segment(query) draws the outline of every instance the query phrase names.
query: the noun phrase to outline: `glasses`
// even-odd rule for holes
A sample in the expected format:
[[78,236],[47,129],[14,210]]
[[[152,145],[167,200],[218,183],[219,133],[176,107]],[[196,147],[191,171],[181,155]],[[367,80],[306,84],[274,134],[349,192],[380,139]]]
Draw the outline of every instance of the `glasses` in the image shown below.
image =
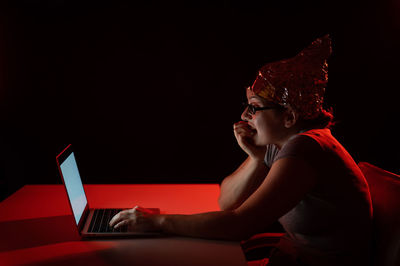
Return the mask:
[[257,111],[273,109],[277,109],[281,106],[277,107],[279,106],[269,106],[261,107],[257,107],[251,104],[249,104],[245,102],[244,101],[243,105],[246,110],[247,107],[248,112],[252,115],[254,115]]

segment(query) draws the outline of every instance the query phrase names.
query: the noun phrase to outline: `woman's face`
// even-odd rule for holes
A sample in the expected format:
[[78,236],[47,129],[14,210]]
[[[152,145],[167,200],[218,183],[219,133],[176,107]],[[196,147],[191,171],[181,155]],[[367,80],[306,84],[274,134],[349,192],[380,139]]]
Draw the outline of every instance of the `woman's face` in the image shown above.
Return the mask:
[[[284,125],[284,111],[275,109],[269,109],[256,111],[255,114],[250,114],[247,107],[241,115],[242,120],[247,121],[250,128],[253,132],[253,141],[255,145],[259,146],[263,146],[269,144],[275,144],[279,146],[282,140],[286,134],[285,133],[286,129]],[[254,94],[249,93],[247,94],[248,104],[257,107],[264,107],[273,106],[275,105],[266,103],[264,99]]]

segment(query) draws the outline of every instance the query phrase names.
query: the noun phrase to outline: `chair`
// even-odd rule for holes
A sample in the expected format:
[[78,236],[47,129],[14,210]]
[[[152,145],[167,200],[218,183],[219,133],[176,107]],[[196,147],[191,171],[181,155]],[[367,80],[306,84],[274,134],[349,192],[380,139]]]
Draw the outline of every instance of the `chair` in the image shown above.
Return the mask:
[[[369,185],[374,212],[374,223],[373,258],[373,266],[400,266],[400,176],[386,171],[366,162],[360,162],[358,165],[363,173]],[[263,233],[254,236],[248,240],[242,242],[242,247],[247,259],[260,259],[260,254],[266,254],[265,251],[279,242],[279,237],[283,234],[275,233]]]
[[[269,233],[263,233],[257,234],[253,236],[249,239],[241,242],[241,245],[247,261],[256,261],[261,260],[268,255],[272,248],[277,245],[281,237],[285,234],[280,232],[273,232]],[[266,258],[265,262],[269,261]],[[260,265],[259,263],[255,265]]]
[[373,205],[374,217],[374,233],[373,266],[400,266],[400,176],[384,170],[365,162],[360,162],[358,165],[362,171],[369,185]]

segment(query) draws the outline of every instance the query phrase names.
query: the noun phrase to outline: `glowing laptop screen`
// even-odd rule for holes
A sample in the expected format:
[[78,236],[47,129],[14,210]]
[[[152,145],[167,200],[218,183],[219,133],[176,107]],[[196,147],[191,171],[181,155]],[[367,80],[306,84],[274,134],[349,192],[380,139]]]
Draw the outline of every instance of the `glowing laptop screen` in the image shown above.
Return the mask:
[[78,225],[80,219],[84,211],[87,201],[78,169],[73,152],[72,152],[60,166],[62,173],[67,192],[72,208],[75,220],[77,225]]

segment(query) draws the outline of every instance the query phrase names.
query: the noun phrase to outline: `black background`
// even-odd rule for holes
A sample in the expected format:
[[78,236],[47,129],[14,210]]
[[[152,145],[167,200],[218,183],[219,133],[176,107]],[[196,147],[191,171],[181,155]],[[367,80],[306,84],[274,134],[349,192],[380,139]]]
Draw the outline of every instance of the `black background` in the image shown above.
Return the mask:
[[329,62],[329,83],[326,95],[326,103],[333,108],[338,123],[332,131],[357,161],[366,161],[399,174],[399,131],[398,106],[400,43],[400,2],[395,0],[371,1],[240,1],[67,1],[58,0],[40,1],[17,1],[1,2],[0,33],[0,157],[0,200],[25,184],[60,183],[55,160],[56,155],[69,143],[73,143],[84,183],[204,183],[219,182],[239,165],[245,156],[236,143],[233,135],[232,124],[240,119],[241,103],[245,98],[245,87],[251,84],[259,68],[265,63],[293,56],[318,37],[329,33],[333,40],[333,54]]

